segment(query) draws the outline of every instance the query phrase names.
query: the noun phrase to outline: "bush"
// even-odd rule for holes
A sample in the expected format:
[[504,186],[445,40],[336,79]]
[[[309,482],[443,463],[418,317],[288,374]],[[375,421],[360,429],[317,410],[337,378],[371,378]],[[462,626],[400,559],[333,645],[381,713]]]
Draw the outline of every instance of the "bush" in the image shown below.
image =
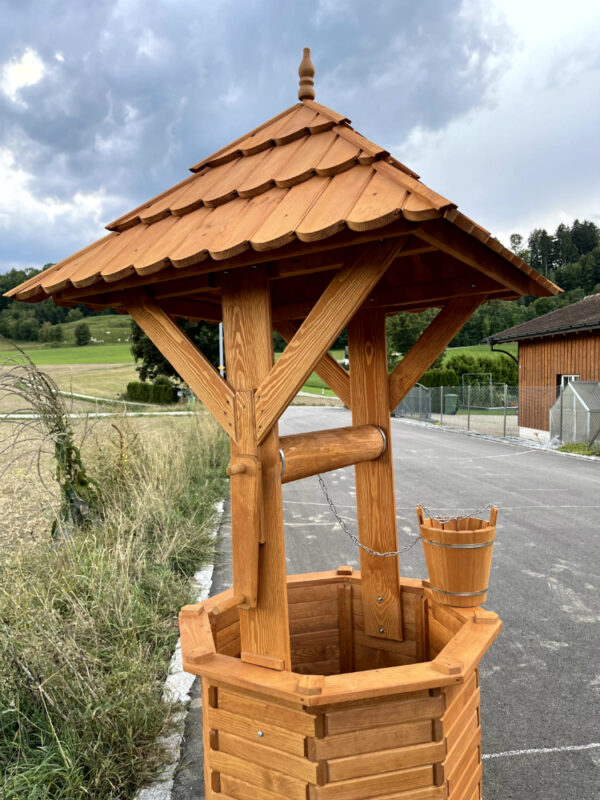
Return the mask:
[[453,369],[431,369],[423,375],[419,381],[423,385],[429,387],[437,387],[444,386],[449,387],[456,386],[460,383],[458,375]]
[[213,421],[204,417],[169,423],[170,435],[147,435],[144,443],[134,436],[127,419],[119,423],[119,437],[107,424],[91,458],[104,498],[103,519],[58,547],[47,542],[4,555],[0,562],[0,779],[3,800],[128,800],[164,764],[165,754],[156,739],[170,729],[173,706],[162,701],[163,684],[178,633],[173,621],[182,604],[193,602],[189,578],[213,553],[209,533],[214,525],[214,503],[225,494],[224,468],[228,457],[226,438]]
[[176,386],[175,388],[168,379],[162,380],[157,379],[153,384],[135,381],[128,383],[125,398],[133,402],[162,404],[175,403],[178,399]]
[[26,341],[38,341],[39,327],[35,319],[31,318],[25,318],[18,321],[16,328],[16,335],[19,340]]

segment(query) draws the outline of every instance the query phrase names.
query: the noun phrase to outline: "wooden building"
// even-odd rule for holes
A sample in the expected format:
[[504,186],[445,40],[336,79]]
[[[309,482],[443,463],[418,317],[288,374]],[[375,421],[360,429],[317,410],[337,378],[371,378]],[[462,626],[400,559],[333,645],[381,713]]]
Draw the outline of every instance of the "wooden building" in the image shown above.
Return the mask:
[[560,392],[560,388],[571,380],[600,381],[600,293],[490,336],[487,340],[491,345],[500,345],[510,342],[518,342],[519,354],[519,419],[520,435],[542,441],[548,441],[549,423],[549,410]]

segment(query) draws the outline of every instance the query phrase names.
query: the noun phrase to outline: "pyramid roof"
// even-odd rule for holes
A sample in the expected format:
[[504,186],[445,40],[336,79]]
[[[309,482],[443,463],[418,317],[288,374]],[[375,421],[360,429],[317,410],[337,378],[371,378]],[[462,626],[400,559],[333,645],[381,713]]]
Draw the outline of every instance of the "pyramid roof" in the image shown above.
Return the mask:
[[[178,297],[218,305],[218,281],[206,277],[234,267],[270,261],[274,278],[306,276],[302,282],[280,284],[280,297],[276,291],[272,302],[290,306],[291,300],[311,302],[352,246],[391,236],[405,236],[406,243],[396,268],[392,267],[381,289],[389,286],[387,312],[427,307],[468,290],[474,293],[489,291],[489,296],[512,298],[523,294],[552,295],[560,290],[456,209],[456,205],[421,182],[418,175],[351,127],[350,119],[307,98],[191,167],[190,177],[107,225],[110,234],[6,293],[13,298],[35,303],[49,297],[66,306],[82,302],[93,308],[119,308],[119,291],[156,285],[160,299]],[[184,316],[217,320],[221,310],[187,306]],[[315,274],[313,292],[306,277],[310,272],[323,273],[321,281]],[[417,284],[408,297],[399,290],[408,284]]]

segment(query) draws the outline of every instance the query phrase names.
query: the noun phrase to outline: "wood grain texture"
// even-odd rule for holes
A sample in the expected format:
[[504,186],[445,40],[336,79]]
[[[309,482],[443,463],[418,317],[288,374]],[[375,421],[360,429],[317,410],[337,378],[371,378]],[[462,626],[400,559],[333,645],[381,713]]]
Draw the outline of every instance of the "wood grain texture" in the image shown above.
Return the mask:
[[[262,536],[262,464],[255,455],[240,454],[232,457],[229,469],[236,470],[244,470],[230,473],[230,495],[235,498],[231,506],[232,540],[235,535],[234,551],[236,567],[234,581],[235,594],[243,596],[243,608],[255,608],[257,604],[259,575],[259,546]],[[248,424],[254,427],[253,400],[253,393],[249,391],[238,391],[236,395],[241,425]],[[251,413],[246,413],[246,409],[252,409]]]
[[367,797],[385,796],[395,792],[429,786],[433,784],[433,766],[422,766],[409,769],[387,772],[377,775],[331,783],[325,786],[315,788],[314,793],[315,800],[363,800]]
[[445,753],[445,746],[443,742],[432,742],[422,744],[392,748],[385,747],[380,750],[361,755],[353,755],[328,761],[328,777],[330,782],[374,775],[396,769],[403,769],[431,764],[442,761]]
[[444,350],[482,302],[482,297],[460,297],[450,301],[435,318],[417,341],[389,376],[389,392],[390,412],[397,406],[424,373]]
[[340,646],[340,672],[352,672],[354,669],[354,633],[352,615],[352,586],[349,584],[337,584],[339,642]]
[[[355,465],[356,498],[359,536],[361,543],[379,552],[392,552],[397,550],[396,516],[390,426],[385,318],[382,310],[360,310],[348,325],[349,356],[351,368],[352,416],[354,425],[374,424],[383,430],[387,439],[387,448],[378,460]],[[398,556],[384,558],[367,553],[360,549],[363,612],[366,633],[372,636],[399,640],[403,639]]]
[[431,741],[432,723],[428,718],[413,722],[399,723],[333,735],[328,735],[321,739],[315,738],[309,740],[308,747],[309,758],[316,761],[339,758],[373,752],[386,749],[425,743]]
[[282,477],[282,484],[310,476],[362,462],[374,460],[381,456],[387,444],[383,432],[374,425],[361,425],[285,436],[280,438],[280,445],[283,455],[285,467]]
[[549,410],[557,397],[557,375],[578,374],[581,381],[600,381],[600,330],[570,335],[561,334],[529,341],[525,340],[519,341],[519,426],[542,430],[549,430]]
[[355,313],[392,262],[405,242],[390,240],[363,250],[352,263],[337,272],[280,357],[258,388],[256,406],[259,443],[265,437],[272,426],[278,419],[341,331]]
[[[273,426],[260,447],[257,441],[254,408],[249,405],[242,412],[238,444],[232,442],[232,455],[254,455],[261,464],[262,485],[259,558],[258,567],[258,590],[256,607],[240,613],[241,651],[282,660],[287,670],[291,667],[287,602],[286,570],[280,471],[279,443],[277,427]],[[255,269],[248,269],[225,277],[223,288],[223,317],[228,379],[237,391],[252,392],[273,366],[272,327],[267,269],[261,265]],[[247,505],[247,498],[232,492],[232,517],[239,521],[239,525],[232,529],[234,588],[237,580],[244,580],[246,569],[244,558],[246,530],[243,523],[244,515],[249,516],[255,511]]]
[[[206,797],[206,800],[211,800],[212,793],[211,788],[211,778],[210,755],[211,747],[210,726],[208,714],[203,714],[202,721],[204,761],[203,768]],[[203,709],[208,709],[215,705],[217,690],[209,684],[208,680],[202,679],[201,683],[202,699],[202,703]]]
[[126,309],[134,320],[199,398],[232,439],[236,439],[234,396],[232,389],[220,376],[218,372],[208,360],[167,314],[151,298],[146,292],[140,292],[133,295],[128,295]]
[[[327,352],[318,362],[315,367],[315,371],[327,385],[331,388],[347,407],[351,406],[350,383],[349,373]],[[282,320],[275,325],[277,331],[288,344],[296,333],[299,326],[292,322]]]
[[306,782],[289,776],[275,770],[250,761],[244,757],[218,751],[212,751],[210,758],[214,769],[226,775],[247,781],[256,787],[256,797],[261,797],[261,790],[267,790],[291,800],[306,800]]

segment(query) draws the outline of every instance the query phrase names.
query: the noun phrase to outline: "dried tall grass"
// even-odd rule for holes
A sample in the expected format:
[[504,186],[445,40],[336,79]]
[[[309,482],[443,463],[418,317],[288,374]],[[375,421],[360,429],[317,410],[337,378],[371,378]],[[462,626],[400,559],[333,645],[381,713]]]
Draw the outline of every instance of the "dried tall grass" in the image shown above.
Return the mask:
[[214,523],[214,503],[225,493],[224,468],[228,453],[226,441],[210,418],[201,416],[163,423],[143,434],[126,419],[97,427],[85,453],[87,466],[102,488],[103,514],[88,530],[76,532],[71,540],[57,544],[43,538],[0,562],[0,795],[7,800],[127,799],[159,769],[164,755],[155,740],[169,725],[170,708],[161,700],[162,686],[178,632],[174,622],[179,607],[190,600],[189,575],[211,556],[210,532]]

